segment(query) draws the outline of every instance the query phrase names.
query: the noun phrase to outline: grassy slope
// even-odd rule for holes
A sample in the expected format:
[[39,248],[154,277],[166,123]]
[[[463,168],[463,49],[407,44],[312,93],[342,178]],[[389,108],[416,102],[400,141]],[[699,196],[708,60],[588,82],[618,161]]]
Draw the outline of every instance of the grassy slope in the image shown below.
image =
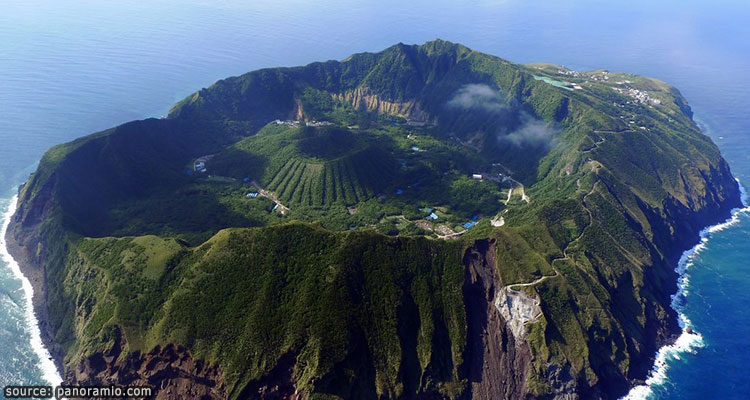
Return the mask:
[[[398,45],[382,53],[355,55],[343,62],[316,63],[305,67],[263,70],[218,82],[175,105],[168,119],[132,123],[49,150],[22,194],[21,214],[31,223],[35,217],[33,205],[45,190],[52,191],[52,213],[42,226],[42,235],[53,245],[46,249],[51,313],[69,362],[110,344],[114,325],[123,328],[130,350],[146,350],[167,340],[187,345],[198,355],[223,365],[232,394],[273,367],[280,354],[292,351],[305,366],[297,375],[304,388],[341,396],[397,395],[432,389],[455,395],[464,386],[459,371],[464,343],[461,256],[473,237],[492,236],[498,239],[498,271],[503,283],[523,283],[559,271],[562,276],[529,289],[541,297],[544,317],[528,329],[536,365],[529,385],[538,395],[551,391],[544,378],[549,362],[568,368],[576,379],[592,387],[604,376],[620,384],[642,372],[633,369],[632,360],[650,356],[649,349],[638,344],[665,319],[664,299],[672,291],[666,252],[682,239],[669,214],[684,209],[698,212],[728,198],[710,199],[709,191],[731,196],[726,167],[714,145],[693,126],[684,101],[676,90],[654,80],[611,74],[611,80],[627,79],[663,100],[660,108],[634,103],[612,89],[612,83],[584,77],[562,76],[551,66],[519,66],[439,40],[419,47]],[[446,242],[414,237],[389,238],[370,232],[334,232],[306,224],[282,224],[259,209],[244,210],[231,200],[244,189],[189,181],[183,167],[194,157],[222,151],[213,165],[224,174],[238,178],[250,175],[292,204],[308,204],[302,211],[317,216],[315,207],[338,202],[383,211],[382,204],[361,201],[388,187],[370,170],[387,157],[367,157],[378,128],[385,123],[367,110],[356,110],[327,96],[364,87],[392,103],[418,99],[424,111],[441,116],[445,103],[464,83],[485,83],[498,88],[512,105],[559,127],[558,143],[548,154],[488,146],[487,151],[520,174],[533,201],[528,205],[509,208],[504,228],[493,231],[485,221],[461,241]],[[365,136],[347,145],[351,152],[328,154],[329,143],[307,143],[303,132],[272,126],[260,134],[240,141],[274,119],[293,118],[300,105],[310,115],[361,125]],[[532,78],[537,74],[586,85],[583,91],[561,89]],[[436,136],[461,132],[463,117],[450,115]],[[487,133],[494,120],[488,118],[486,126],[468,126],[473,131]],[[289,151],[275,151],[279,140],[290,140]],[[550,264],[568,246],[569,259]],[[423,162],[439,170],[441,156]],[[270,224],[269,228],[219,229]],[[106,207],[120,204],[116,216]],[[718,188],[709,188],[706,181],[717,181]]]

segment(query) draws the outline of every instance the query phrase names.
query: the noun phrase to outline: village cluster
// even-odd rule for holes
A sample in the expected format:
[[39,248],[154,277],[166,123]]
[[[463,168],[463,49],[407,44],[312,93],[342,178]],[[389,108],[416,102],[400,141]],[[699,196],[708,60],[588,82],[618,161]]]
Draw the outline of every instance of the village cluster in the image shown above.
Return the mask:
[[648,92],[632,88],[623,88],[613,87],[613,90],[621,94],[626,95],[634,99],[638,102],[642,104],[648,104],[659,105],[661,104],[661,100],[651,97]]
[[314,121],[316,120],[311,121],[289,120],[280,120],[278,119],[273,122],[277,125],[299,126],[303,121],[305,126],[313,127],[330,126],[334,124],[327,121]]

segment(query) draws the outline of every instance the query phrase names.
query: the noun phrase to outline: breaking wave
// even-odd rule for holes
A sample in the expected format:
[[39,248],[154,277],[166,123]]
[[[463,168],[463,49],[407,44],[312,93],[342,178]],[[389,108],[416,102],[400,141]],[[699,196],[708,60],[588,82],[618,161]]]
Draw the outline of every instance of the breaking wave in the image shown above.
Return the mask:
[[695,256],[706,248],[712,235],[722,231],[738,223],[742,214],[750,213],[749,199],[746,190],[738,180],[743,208],[732,209],[731,217],[723,222],[703,229],[700,233],[700,242],[692,248],[683,253],[675,270],[679,274],[678,283],[678,290],[671,298],[671,306],[678,314],[678,322],[683,331],[674,343],[660,348],[657,353],[653,367],[644,384],[634,387],[622,400],[642,400],[651,398],[655,386],[663,385],[667,380],[667,372],[671,361],[679,361],[684,354],[695,354],[699,348],[704,346],[703,337],[694,328],[691,322],[683,312],[684,307],[689,289],[689,279],[688,270],[692,267]]
[[42,378],[54,387],[58,385],[63,381],[42,340],[38,321],[34,312],[32,303],[33,289],[31,283],[22,273],[19,265],[13,258],[8,251],[5,237],[12,217],[16,209],[18,197],[14,196],[2,217],[2,228],[0,228],[0,257],[8,266],[16,277],[21,281],[25,299],[23,306],[30,335],[30,343],[33,350],[39,359],[39,367],[42,373]]

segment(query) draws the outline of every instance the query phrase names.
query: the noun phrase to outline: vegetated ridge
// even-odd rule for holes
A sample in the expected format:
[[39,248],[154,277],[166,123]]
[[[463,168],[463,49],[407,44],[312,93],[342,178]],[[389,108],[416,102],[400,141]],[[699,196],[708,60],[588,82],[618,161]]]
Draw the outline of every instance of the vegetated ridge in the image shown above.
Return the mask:
[[674,267],[681,252],[697,241],[700,228],[723,219],[740,203],[739,189],[717,147],[696,127],[688,104],[676,89],[654,79],[603,71],[579,72],[547,64],[519,65],[448,42],[437,40],[418,46],[396,45],[383,51],[294,68],[265,69],[220,81],[174,105],[167,118],[132,122],[49,149],[19,195],[19,205],[8,234],[11,250],[32,280],[43,334],[68,382],[83,384],[150,384],[157,388],[157,398],[366,399],[425,398],[618,398],[648,375],[657,348],[673,340],[679,329],[669,300],[677,282]]

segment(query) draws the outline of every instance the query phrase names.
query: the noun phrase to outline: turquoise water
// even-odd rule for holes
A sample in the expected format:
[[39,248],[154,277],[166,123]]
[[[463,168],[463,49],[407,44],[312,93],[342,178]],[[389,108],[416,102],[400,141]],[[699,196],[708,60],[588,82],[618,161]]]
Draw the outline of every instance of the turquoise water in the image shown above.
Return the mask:
[[[481,0],[471,1],[330,1],[152,0],[148,2],[91,0],[2,0],[0,10],[0,207],[5,208],[17,185],[21,184],[47,147],[133,119],[164,115],[172,103],[220,78],[263,67],[296,65],[324,59],[342,59],[354,52],[379,50],[397,42],[420,43],[438,37],[453,41],[518,62],[553,62],[577,69],[607,69],[654,76],[681,88],[710,136],[718,143],[737,177],[750,183],[750,82],[745,78],[750,68],[750,8],[744,1],[622,1]],[[745,378],[744,367],[750,360],[750,317],[747,306],[750,295],[750,216],[742,213],[735,224],[712,234],[688,264],[688,286],[683,312],[702,338],[691,341],[690,352],[671,353],[649,396],[660,399],[697,398],[750,398],[750,380]],[[31,347],[22,285],[0,260],[0,384],[42,381],[39,359]]]

